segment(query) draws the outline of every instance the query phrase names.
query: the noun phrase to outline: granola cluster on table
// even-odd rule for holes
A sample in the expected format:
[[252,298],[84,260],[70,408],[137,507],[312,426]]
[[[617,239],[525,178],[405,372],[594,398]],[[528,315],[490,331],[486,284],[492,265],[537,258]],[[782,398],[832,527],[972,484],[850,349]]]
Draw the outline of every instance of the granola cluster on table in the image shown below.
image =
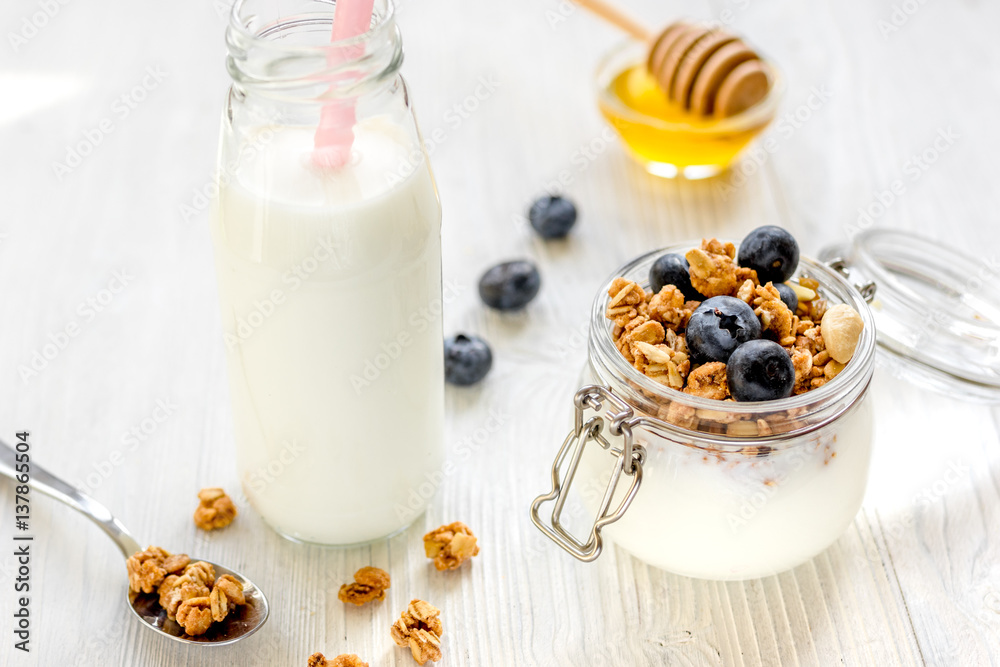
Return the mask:
[[222,488],[211,487],[202,489],[198,494],[199,504],[193,515],[194,523],[203,530],[210,531],[225,527],[232,523],[238,513],[235,504]]
[[[400,616],[390,627],[390,636],[397,646],[408,649],[414,661],[419,665],[442,660],[441,639],[444,632],[440,609],[426,601],[417,598],[411,600]],[[442,525],[423,536],[425,554],[439,571],[458,569],[465,562],[478,555],[480,550],[477,538],[469,527],[461,521]],[[343,584],[338,593],[339,599],[346,604],[361,606],[385,599],[391,580],[389,573],[377,567],[367,566],[355,571],[354,582]],[[318,651],[308,658],[308,667],[368,667],[365,663],[355,654],[341,654],[331,660]]]
[[355,582],[342,585],[338,593],[338,597],[342,602],[360,606],[372,601],[384,599],[386,589],[390,588],[391,578],[386,571],[376,567],[366,566],[356,571],[354,575]]
[[478,540],[469,528],[463,522],[454,522],[450,524],[444,525],[426,534],[423,538],[426,556],[433,559],[436,569],[440,571],[459,568],[462,563],[479,553]]
[[[854,350],[860,331],[854,311],[848,306],[831,307],[819,294],[819,282],[807,276],[786,284],[797,296],[797,307],[792,312],[773,282],[760,283],[757,270],[737,265],[735,245],[712,238],[686,253],[685,258],[689,264],[691,287],[706,298],[721,296],[734,297],[750,306],[760,323],[762,337],[775,342],[785,349],[794,367],[794,396],[823,386],[842,371]],[[606,317],[614,322],[612,336],[617,349],[636,370],[662,385],[684,393],[721,401],[733,401],[727,380],[726,363],[719,361],[696,362],[686,339],[688,322],[703,301],[686,298],[679,286],[668,284],[655,293],[645,290],[635,282],[619,276],[610,285]],[[853,317],[824,317],[830,309],[841,314],[841,307],[849,310]],[[832,355],[828,347],[830,337],[843,352]]]

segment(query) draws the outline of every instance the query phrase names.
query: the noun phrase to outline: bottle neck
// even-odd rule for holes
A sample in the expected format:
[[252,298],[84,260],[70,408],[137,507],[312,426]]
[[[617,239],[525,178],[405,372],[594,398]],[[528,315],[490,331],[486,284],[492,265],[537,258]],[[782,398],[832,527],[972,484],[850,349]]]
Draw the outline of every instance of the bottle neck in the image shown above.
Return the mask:
[[226,34],[227,50],[227,69],[237,93],[270,98],[284,103],[301,104],[324,104],[333,100],[355,98],[380,91],[395,81],[403,59],[401,36],[395,22],[392,0],[375,0],[370,29],[357,37],[330,42],[336,0],[295,0],[291,5],[273,0],[235,0]]

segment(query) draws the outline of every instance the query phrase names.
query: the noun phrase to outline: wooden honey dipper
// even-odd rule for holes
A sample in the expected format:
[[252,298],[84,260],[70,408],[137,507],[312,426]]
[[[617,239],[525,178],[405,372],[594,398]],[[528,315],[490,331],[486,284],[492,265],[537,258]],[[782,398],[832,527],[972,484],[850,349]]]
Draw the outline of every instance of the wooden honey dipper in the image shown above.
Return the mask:
[[688,111],[704,117],[724,118],[736,115],[757,104],[767,96],[771,83],[767,65],[758,54],[735,35],[719,28],[701,26],[681,21],[673,23],[655,35],[605,0],[574,0],[577,4],[649,45],[645,64],[648,72],[671,101]]

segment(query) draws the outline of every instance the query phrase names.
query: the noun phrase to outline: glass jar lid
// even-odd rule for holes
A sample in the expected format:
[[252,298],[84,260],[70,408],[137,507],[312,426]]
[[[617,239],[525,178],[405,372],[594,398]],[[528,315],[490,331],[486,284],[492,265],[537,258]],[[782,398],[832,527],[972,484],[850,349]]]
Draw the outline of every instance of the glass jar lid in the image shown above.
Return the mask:
[[820,258],[837,266],[858,284],[873,282],[877,290],[871,308],[876,324],[877,342],[893,371],[924,386],[943,392],[979,401],[1000,402],[1000,251],[982,258],[971,257],[940,242],[908,232],[885,229],[873,229],[858,233],[850,243],[825,248]]

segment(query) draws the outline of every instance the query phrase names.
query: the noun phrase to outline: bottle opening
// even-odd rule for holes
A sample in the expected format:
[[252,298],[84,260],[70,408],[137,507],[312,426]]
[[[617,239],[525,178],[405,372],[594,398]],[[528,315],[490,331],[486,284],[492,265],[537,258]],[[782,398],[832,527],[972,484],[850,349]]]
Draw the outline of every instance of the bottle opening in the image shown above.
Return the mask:
[[336,0],[300,0],[290,3],[273,0],[236,0],[231,12],[226,37],[228,53],[227,69],[235,84],[243,88],[315,100],[355,95],[394,76],[402,64],[402,42],[394,17],[394,7],[391,0],[375,0],[370,26],[366,32],[348,39],[331,41],[331,30],[337,6]]

